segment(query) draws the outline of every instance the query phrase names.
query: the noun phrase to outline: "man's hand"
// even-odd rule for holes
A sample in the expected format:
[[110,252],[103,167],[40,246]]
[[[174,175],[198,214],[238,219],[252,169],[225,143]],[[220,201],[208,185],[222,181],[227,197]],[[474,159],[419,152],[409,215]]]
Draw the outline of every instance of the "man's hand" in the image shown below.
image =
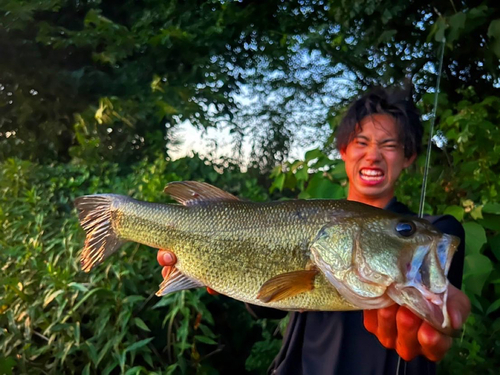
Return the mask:
[[[162,271],[162,277],[165,278],[165,276],[169,274],[171,268],[175,266],[175,264],[177,261],[175,254],[168,250],[160,249],[159,250],[157,254],[157,260],[160,265],[163,266]],[[220,293],[218,293],[212,289],[207,287],[207,292],[212,295],[216,295]]]
[[[404,360],[409,361],[419,355],[423,355],[432,361],[437,361],[441,360],[452,345],[452,338],[441,333],[418,317],[405,307],[401,307],[396,305],[385,308],[376,310],[364,310],[364,324],[366,329],[377,336],[382,345],[390,349],[395,349]],[[471,307],[469,299],[465,294],[455,287],[450,284],[447,305],[453,329],[460,329],[465,322],[470,312]]]

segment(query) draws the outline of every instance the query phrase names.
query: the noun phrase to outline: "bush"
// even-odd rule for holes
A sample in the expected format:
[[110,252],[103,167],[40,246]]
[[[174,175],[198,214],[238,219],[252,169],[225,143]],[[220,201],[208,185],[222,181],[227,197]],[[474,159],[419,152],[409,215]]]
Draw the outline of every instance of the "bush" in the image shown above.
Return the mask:
[[[241,303],[222,296],[211,297],[204,290],[184,291],[159,299],[154,296],[161,278],[154,250],[134,243],[125,246],[111,259],[88,275],[79,270],[78,254],[85,238],[72,203],[74,198],[84,194],[110,192],[125,194],[144,200],[166,202],[168,198],[161,193],[166,182],[183,179],[198,179],[202,176],[209,176],[210,182],[223,188],[232,185],[232,191],[254,200],[267,199],[266,191],[257,185],[257,178],[241,172],[236,166],[228,162],[218,166],[196,157],[170,162],[159,159],[153,163],[142,162],[132,167],[132,173],[125,173],[115,164],[104,163],[96,166],[76,165],[57,165],[43,166],[12,159],[0,165],[0,228],[0,258],[2,269],[0,303],[0,334],[0,373],[48,374],[71,373],[123,373],[200,374],[243,373],[246,358],[251,354],[253,343],[262,339],[262,329],[272,332],[273,327],[252,319]],[[213,355],[223,350],[230,357]],[[274,353],[262,361],[270,362]]]

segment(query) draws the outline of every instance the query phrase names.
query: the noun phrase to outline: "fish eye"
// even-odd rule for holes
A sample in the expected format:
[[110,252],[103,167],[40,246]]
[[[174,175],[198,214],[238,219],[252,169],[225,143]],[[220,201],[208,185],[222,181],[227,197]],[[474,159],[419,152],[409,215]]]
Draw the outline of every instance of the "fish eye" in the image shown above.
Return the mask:
[[413,235],[416,231],[416,227],[414,223],[409,221],[402,221],[396,224],[396,231],[401,235],[405,237],[409,237]]

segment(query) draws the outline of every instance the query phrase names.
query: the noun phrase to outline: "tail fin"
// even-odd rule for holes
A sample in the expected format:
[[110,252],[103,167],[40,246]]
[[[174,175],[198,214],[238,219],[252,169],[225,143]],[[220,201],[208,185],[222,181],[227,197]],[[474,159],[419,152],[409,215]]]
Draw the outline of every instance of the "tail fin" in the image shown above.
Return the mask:
[[75,205],[79,212],[79,218],[81,226],[86,232],[86,238],[84,247],[81,254],[81,266],[84,272],[88,272],[94,267],[102,263],[105,259],[116,251],[125,241],[120,239],[114,230],[112,223],[112,212],[124,197],[118,195],[106,194],[100,195],[90,195],[80,197],[74,200]]

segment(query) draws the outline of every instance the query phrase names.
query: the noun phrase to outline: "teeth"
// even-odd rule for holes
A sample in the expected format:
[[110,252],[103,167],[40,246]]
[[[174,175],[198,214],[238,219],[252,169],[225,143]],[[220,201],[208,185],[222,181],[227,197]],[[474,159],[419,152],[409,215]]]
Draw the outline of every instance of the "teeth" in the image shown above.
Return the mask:
[[362,174],[366,176],[381,176],[384,174],[380,171],[376,170],[363,169],[362,171],[361,169],[361,174]]
[[368,181],[378,181],[382,179],[382,176],[366,176],[364,175],[362,176],[363,180]]

